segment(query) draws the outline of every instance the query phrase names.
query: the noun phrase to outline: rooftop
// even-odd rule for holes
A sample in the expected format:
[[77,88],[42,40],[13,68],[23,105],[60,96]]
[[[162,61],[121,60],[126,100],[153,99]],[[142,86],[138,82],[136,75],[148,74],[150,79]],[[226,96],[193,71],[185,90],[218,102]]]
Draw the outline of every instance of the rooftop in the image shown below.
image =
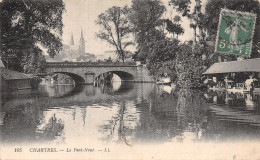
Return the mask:
[[260,58],[256,58],[254,59],[247,59],[239,61],[234,61],[224,62],[216,63],[209,67],[203,74],[212,74],[225,73],[242,72],[260,72]]

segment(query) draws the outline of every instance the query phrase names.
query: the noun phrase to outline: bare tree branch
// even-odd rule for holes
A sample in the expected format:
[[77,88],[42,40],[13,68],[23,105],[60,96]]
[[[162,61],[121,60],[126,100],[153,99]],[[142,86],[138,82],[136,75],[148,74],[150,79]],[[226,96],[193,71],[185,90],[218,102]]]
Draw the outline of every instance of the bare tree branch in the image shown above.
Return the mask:
[[122,8],[114,6],[103,13],[100,14],[97,19],[96,24],[100,26],[101,30],[97,33],[96,34],[97,37],[108,42],[108,43],[112,45],[116,48],[116,52],[123,62],[125,61],[125,48],[131,44],[134,44],[129,42],[127,46],[123,46],[123,40],[127,40],[127,36],[130,32],[130,26],[128,22],[128,14],[130,9],[127,6]]

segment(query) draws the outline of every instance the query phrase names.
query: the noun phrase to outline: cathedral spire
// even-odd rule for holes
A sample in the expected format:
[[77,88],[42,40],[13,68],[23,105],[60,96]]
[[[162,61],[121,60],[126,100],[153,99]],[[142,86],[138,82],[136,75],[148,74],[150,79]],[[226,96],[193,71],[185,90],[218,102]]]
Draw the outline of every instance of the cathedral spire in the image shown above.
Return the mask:
[[82,28],[81,29],[81,35],[79,48],[79,52],[81,55],[85,54],[85,40],[84,40]]
[[83,37],[83,32],[81,27],[81,38],[85,39]]
[[74,45],[73,33],[71,33],[71,36],[70,45]]

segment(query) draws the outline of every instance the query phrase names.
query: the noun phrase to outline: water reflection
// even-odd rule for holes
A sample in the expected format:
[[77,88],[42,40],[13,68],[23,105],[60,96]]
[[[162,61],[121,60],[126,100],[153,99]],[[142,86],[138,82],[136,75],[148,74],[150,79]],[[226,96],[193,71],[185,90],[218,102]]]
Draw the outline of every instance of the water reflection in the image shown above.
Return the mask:
[[198,141],[202,139],[202,137],[205,137],[205,131],[207,124],[207,119],[206,114],[208,109],[204,99],[200,96],[203,94],[199,91],[183,89],[180,89],[178,93],[178,100],[176,109],[177,115],[177,122],[178,130],[181,131],[179,137],[176,137],[178,141]]
[[56,114],[54,114],[49,118],[46,117],[45,119],[50,119],[46,122],[44,121],[40,124],[42,125],[38,125],[37,130],[38,136],[37,134],[37,139],[41,141],[46,140],[51,141],[49,140],[53,140],[62,136],[63,134],[64,125],[64,121],[60,119],[57,119]]
[[107,84],[101,83],[99,86],[99,87],[102,92],[103,93],[111,95],[116,94],[121,94],[129,92],[134,88],[134,83],[130,83],[125,81],[112,81],[111,83]]
[[199,142],[237,140],[259,140],[260,123],[259,100],[259,95],[253,94],[202,91],[182,89],[168,92],[159,87],[154,84],[146,83],[132,83],[122,82],[109,85],[101,85],[97,87],[86,85],[75,87],[71,85],[58,85],[51,87],[41,87],[37,90],[26,90],[10,93],[4,98],[1,107],[0,121],[1,133],[1,141],[6,144],[27,143],[75,144],[104,143],[109,143],[124,144],[130,146],[137,144],[149,143],[180,142]]
[[73,85],[54,85],[52,86],[46,86],[44,87],[49,97],[53,97],[55,96],[60,97],[64,95],[70,94],[76,92],[74,91],[78,91],[78,92],[79,93],[83,90],[79,90],[79,91],[78,90],[79,88],[83,88],[82,87],[76,86],[76,87]]

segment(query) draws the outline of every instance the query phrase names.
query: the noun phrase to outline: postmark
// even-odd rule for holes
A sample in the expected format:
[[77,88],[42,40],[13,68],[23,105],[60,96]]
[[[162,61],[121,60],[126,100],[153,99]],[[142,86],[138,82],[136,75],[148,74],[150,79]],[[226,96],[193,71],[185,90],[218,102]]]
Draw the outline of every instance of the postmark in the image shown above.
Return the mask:
[[251,13],[234,11],[226,9],[222,9],[220,15],[218,29],[217,40],[216,38],[215,52],[218,52],[232,54],[243,56],[250,56],[252,45],[252,43],[254,32],[256,17],[256,15]]

